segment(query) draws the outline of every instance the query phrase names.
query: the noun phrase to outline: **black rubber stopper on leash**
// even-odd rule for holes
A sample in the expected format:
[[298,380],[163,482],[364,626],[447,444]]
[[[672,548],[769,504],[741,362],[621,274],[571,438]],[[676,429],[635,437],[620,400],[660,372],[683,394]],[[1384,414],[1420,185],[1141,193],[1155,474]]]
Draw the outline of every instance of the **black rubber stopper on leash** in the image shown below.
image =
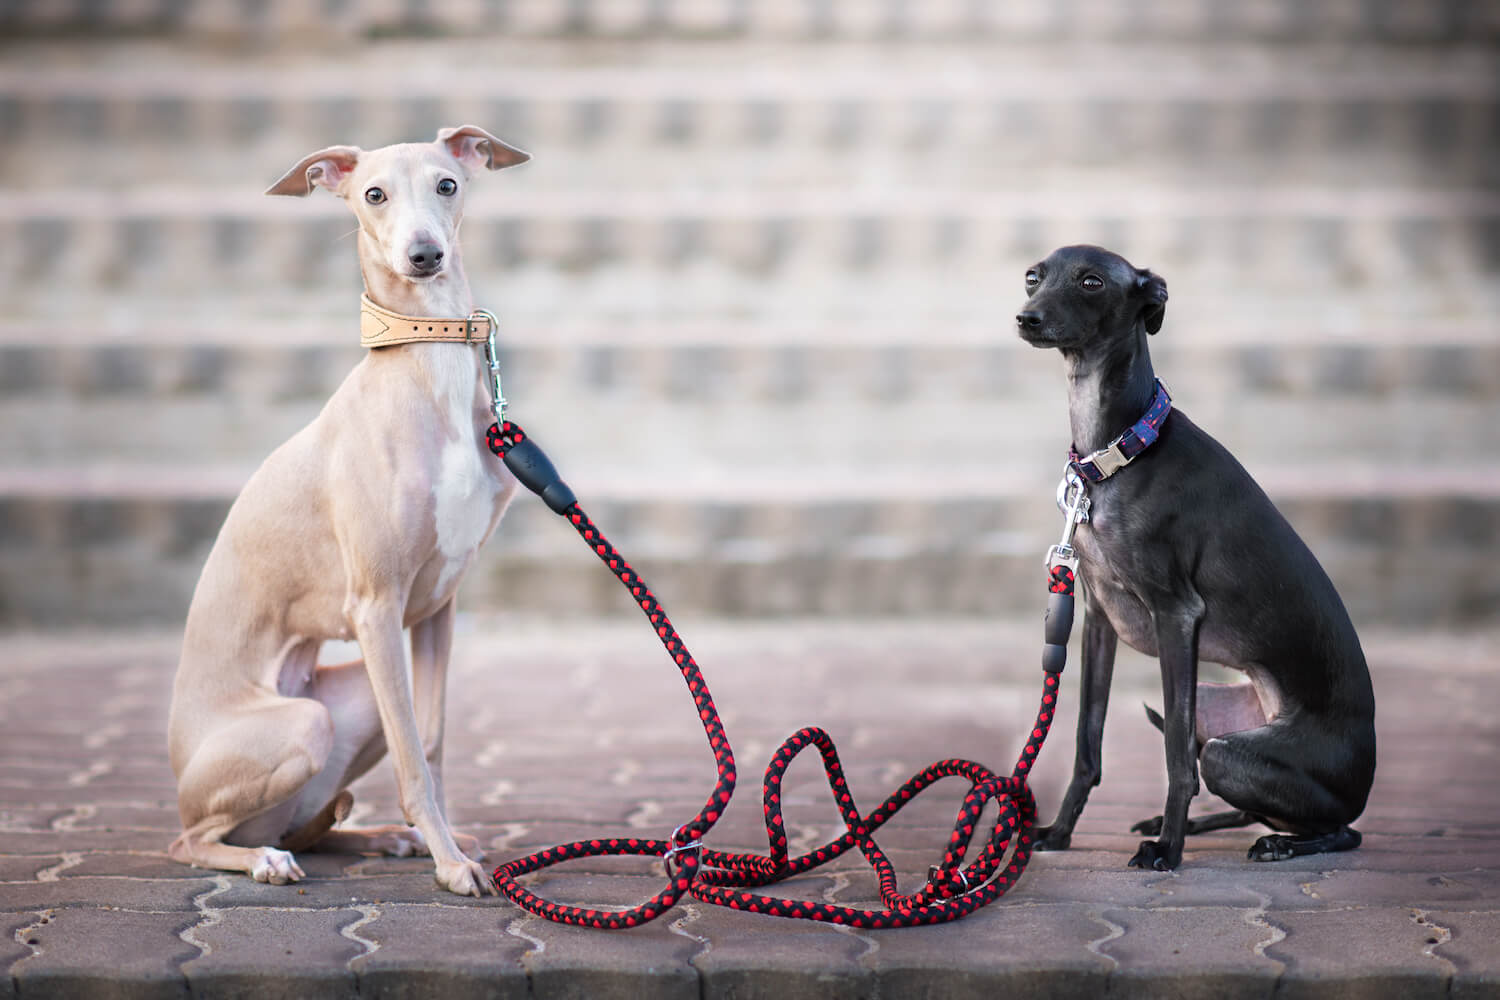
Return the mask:
[[1063,671],[1066,660],[1066,646],[1073,622],[1074,608],[1074,598],[1072,594],[1050,593],[1044,623],[1044,648],[1042,665],[1045,672],[1058,675]]
[[561,514],[576,504],[576,496],[569,486],[564,482],[546,454],[527,436],[513,445],[505,453],[503,459],[505,465],[519,481],[543,500],[552,511]]

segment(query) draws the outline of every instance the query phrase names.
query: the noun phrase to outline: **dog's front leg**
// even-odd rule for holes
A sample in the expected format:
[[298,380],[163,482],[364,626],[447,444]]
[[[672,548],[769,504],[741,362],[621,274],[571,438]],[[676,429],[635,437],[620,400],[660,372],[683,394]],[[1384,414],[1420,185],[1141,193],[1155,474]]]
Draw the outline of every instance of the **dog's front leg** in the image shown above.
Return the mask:
[[410,631],[414,708],[426,762],[433,781],[438,809],[446,817],[446,806],[442,776],[442,761],[445,721],[445,696],[447,668],[451,652],[455,602],[451,600],[433,616],[412,626]]
[[1157,646],[1162,678],[1164,702],[1163,729],[1168,780],[1168,791],[1159,839],[1142,841],[1128,865],[1164,871],[1175,869],[1180,864],[1188,822],[1189,803],[1199,790],[1195,728],[1197,677],[1197,636],[1202,610],[1196,613],[1162,612],[1156,616]]
[[394,601],[376,600],[361,601],[351,617],[362,651],[395,770],[401,807],[406,821],[417,828],[427,844],[436,865],[435,878],[440,885],[457,894],[479,896],[483,887],[495,891],[481,867],[464,855],[455,842],[439,804],[432,775],[425,757],[413,699],[413,692],[402,644],[399,605]]
[[1074,772],[1055,820],[1050,826],[1038,828],[1035,832],[1037,850],[1063,850],[1069,846],[1072,832],[1084,808],[1091,789],[1098,785],[1102,776],[1102,737],[1118,641],[1117,633],[1102,611],[1088,609],[1085,615],[1083,633],[1082,672]]
[[410,628],[414,706],[426,762],[432,779],[437,807],[461,852],[475,860],[483,860],[483,852],[477,839],[451,830],[448,818],[443,768],[447,673],[451,654],[455,615],[455,601],[451,600],[432,616]]

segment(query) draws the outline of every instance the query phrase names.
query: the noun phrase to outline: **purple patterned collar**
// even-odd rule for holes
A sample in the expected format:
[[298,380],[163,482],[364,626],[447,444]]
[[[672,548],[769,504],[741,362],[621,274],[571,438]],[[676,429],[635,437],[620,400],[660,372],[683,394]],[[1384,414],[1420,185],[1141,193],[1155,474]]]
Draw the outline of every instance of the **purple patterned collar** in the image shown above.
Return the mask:
[[1145,413],[1136,423],[1105,447],[1081,458],[1074,447],[1069,450],[1070,465],[1085,479],[1094,483],[1102,482],[1126,466],[1157,440],[1160,428],[1171,410],[1171,399],[1165,384],[1157,378],[1155,393]]

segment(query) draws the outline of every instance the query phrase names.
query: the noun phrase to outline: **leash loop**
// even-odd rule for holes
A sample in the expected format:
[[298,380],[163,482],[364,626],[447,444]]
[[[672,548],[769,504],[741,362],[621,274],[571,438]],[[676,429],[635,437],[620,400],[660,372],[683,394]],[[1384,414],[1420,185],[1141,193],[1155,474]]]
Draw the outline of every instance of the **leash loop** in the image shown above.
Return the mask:
[[[867,815],[857,809],[834,744],[822,728],[805,727],[784,740],[768,764],[761,784],[768,854],[732,853],[705,847],[703,840],[729,804],[738,778],[733,752],[701,671],[651,590],[587,516],[550,461],[518,425],[500,418],[503,402],[495,374],[496,422],[486,430],[486,443],[516,477],[568,521],[635,600],[686,683],[716,763],[717,779],[699,814],[674,829],[669,839],[603,838],[558,845],[497,867],[492,875],[497,889],[518,906],[555,922],[606,929],[634,927],[663,915],[686,893],[703,902],[770,915],[794,917],[870,929],[941,923],[965,916],[1004,894],[1021,875],[1032,854],[1037,807],[1027,779],[1053,722],[1071,619],[1076,558],[1070,547],[1073,530],[1087,512],[1082,481],[1072,501],[1062,543],[1049,554],[1049,596],[1041,705],[1011,774],[1001,775],[976,762],[956,758],[936,762],[916,774]],[[520,877],[564,861],[600,855],[631,855],[661,858],[668,883],[646,902],[625,909],[598,909],[547,901],[520,883]],[[927,884],[910,895],[900,893],[894,867],[872,835],[929,786],[952,776],[970,783],[939,863],[929,868]],[[792,760],[810,747],[820,754],[831,794],[846,832],[798,857],[790,856],[780,786]],[[750,891],[814,869],[857,847],[877,879],[882,910],[786,898]],[[997,806],[994,825],[970,857],[981,815],[991,801]]]

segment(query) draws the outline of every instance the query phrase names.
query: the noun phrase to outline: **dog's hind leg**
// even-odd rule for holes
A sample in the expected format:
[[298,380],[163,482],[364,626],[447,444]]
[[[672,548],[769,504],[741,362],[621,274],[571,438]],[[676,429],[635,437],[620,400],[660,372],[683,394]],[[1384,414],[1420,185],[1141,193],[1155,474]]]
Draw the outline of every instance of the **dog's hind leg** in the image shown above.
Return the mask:
[[352,794],[345,790],[298,830],[282,838],[280,848],[285,851],[296,852],[307,850],[316,844],[339,822],[346,818],[352,806],[353,800]]
[[[1363,810],[1364,797],[1349,802],[1332,790],[1362,786],[1348,773],[1358,768],[1363,757],[1350,749],[1360,743],[1330,729],[1317,730],[1284,717],[1266,726],[1209,740],[1203,750],[1199,768],[1210,791],[1283,833],[1263,836],[1251,847],[1247,857],[1259,861],[1276,861],[1302,855],[1350,850],[1360,846],[1361,835],[1347,825]],[[1344,767],[1319,775],[1305,765],[1309,761],[1321,761],[1324,767],[1342,760]]]
[[[1252,729],[1264,725],[1267,721],[1258,696],[1253,686],[1247,683],[1227,684],[1200,682],[1197,687],[1197,699],[1195,709],[1195,735],[1200,755],[1204,744],[1210,739],[1232,732]],[[1243,810],[1238,809],[1188,818],[1185,835],[1193,835],[1224,829],[1243,827],[1261,822],[1259,818]],[[1130,831],[1148,836],[1159,836],[1164,818],[1159,815],[1132,825]],[[1159,730],[1163,730],[1164,722],[1162,716],[1150,707],[1145,706],[1148,721]]]
[[336,740],[323,772],[310,781],[300,795],[298,809],[292,825],[302,828],[292,838],[311,837],[303,849],[339,853],[376,853],[401,857],[429,854],[426,842],[417,829],[397,824],[360,828],[334,829],[335,823],[322,821],[332,814],[338,822],[347,816],[354,798],[346,787],[369,770],[386,754],[386,746],[375,697],[363,660],[333,665],[320,665],[315,672],[309,694],[327,707],[334,724]]
[[[1237,828],[1259,823],[1259,819],[1242,810],[1230,810],[1188,818],[1185,831],[1186,835],[1194,835],[1222,829]],[[1131,826],[1130,831],[1148,836],[1159,836],[1164,818],[1159,815],[1150,819],[1141,821]]]
[[169,847],[169,855],[176,861],[206,868],[243,871],[258,881],[280,884],[296,881],[304,875],[291,853],[273,845],[280,842],[297,794],[323,767],[333,743],[333,727],[324,707],[312,699],[268,696],[261,704],[237,714],[232,721],[214,728],[186,762],[179,777],[179,808],[184,830]]

